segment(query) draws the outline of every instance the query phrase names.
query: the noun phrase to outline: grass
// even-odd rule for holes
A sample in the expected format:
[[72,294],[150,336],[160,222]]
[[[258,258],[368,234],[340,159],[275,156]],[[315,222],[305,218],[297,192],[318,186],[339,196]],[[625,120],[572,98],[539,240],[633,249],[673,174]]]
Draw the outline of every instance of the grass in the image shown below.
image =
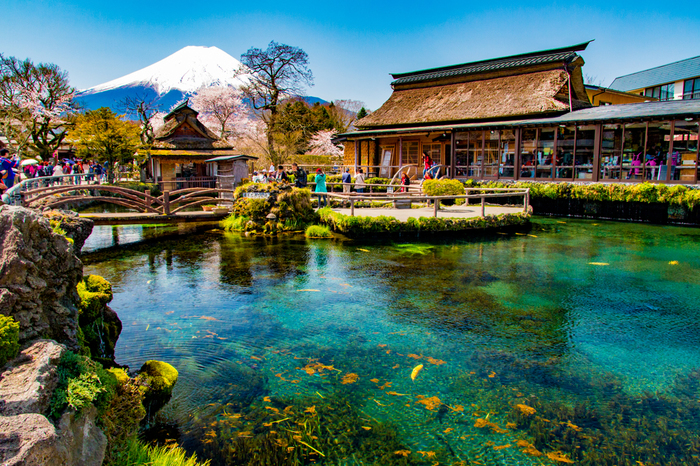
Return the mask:
[[306,228],[305,232],[305,236],[309,238],[332,238],[333,235],[328,226],[315,225],[311,225]]
[[179,447],[149,446],[137,439],[131,439],[127,448],[120,457],[111,462],[111,466],[138,466],[142,465],[155,466],[210,466],[210,461],[201,462],[197,461],[196,454],[188,457],[185,451]]

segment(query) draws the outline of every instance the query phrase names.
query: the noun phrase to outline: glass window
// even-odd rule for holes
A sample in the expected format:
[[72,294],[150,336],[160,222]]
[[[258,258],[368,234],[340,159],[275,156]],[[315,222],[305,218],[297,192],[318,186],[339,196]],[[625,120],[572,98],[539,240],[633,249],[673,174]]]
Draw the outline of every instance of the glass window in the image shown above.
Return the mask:
[[556,155],[554,162],[556,165],[556,178],[563,179],[571,179],[573,176],[573,161],[575,138],[575,127],[571,126],[569,127],[559,127],[558,129]]
[[483,131],[473,131],[469,133],[469,146],[468,150],[469,158],[469,172],[468,176],[471,177],[478,178],[482,176],[482,155],[483,135]]
[[469,133],[465,132],[455,132],[455,146],[454,150],[455,162],[455,177],[464,177],[468,176],[469,158]]
[[427,153],[433,161],[434,163],[441,164],[441,143],[435,143],[431,144],[422,144],[422,151]]
[[670,83],[645,89],[645,96],[659,99],[660,101],[673,100],[675,95],[675,83]]
[[402,145],[402,161],[404,165],[419,165],[420,161],[419,150],[420,143],[416,141],[404,141]]
[[535,173],[536,154],[537,146],[537,129],[522,129],[521,133],[520,178],[535,178]]
[[673,147],[671,157],[672,180],[678,180],[684,183],[691,183],[695,181],[694,175],[697,169],[698,132],[700,124],[696,121],[682,121],[675,121],[673,141]]
[[684,85],[683,95],[683,99],[700,99],[700,78],[695,78],[693,79],[685,80]]
[[575,164],[575,171],[574,178],[581,180],[593,180],[593,174],[594,150],[596,130],[594,125],[578,126],[576,133]]
[[485,131],[485,144],[484,146],[485,152],[484,177],[497,177],[498,173],[499,137],[499,130],[492,130],[490,131]]
[[600,179],[604,180],[621,179],[622,148],[623,125],[603,125],[602,129],[600,163]]
[[554,149],[555,129],[551,128],[547,128],[539,131],[536,159],[536,178],[553,178],[553,159]]
[[645,180],[667,180],[667,157],[670,145],[670,122],[650,122],[648,126],[646,152],[644,160],[645,174]]
[[625,179],[643,179],[643,167],[645,151],[646,133],[646,123],[632,123],[625,125],[624,133],[623,149],[621,171]]
[[510,178],[514,177],[515,151],[515,134],[514,130],[503,130],[500,135],[499,166],[499,177],[504,178]]

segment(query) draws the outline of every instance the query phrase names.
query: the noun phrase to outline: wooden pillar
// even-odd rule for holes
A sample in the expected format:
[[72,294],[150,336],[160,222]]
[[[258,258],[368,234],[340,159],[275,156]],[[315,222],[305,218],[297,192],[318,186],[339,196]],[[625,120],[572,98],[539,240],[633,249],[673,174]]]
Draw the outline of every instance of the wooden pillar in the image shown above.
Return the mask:
[[353,141],[354,147],[354,151],[355,155],[354,160],[354,169],[356,175],[358,171],[359,160],[358,155],[359,154],[358,149],[358,140]]
[[403,165],[403,152],[402,137],[399,137],[399,167],[400,169]]
[[669,148],[667,156],[666,164],[667,168],[666,173],[666,182],[671,181],[671,156],[673,152],[673,147],[675,128],[675,120],[670,120],[670,135]]

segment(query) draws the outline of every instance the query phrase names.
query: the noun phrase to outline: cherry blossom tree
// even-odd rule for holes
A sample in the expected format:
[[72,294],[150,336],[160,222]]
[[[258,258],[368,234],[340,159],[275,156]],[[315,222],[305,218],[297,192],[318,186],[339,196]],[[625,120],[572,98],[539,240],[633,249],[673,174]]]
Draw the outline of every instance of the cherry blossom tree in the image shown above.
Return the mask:
[[311,148],[308,154],[315,155],[329,155],[337,157],[343,155],[343,150],[339,147],[332,143],[332,138],[336,131],[328,130],[323,130],[314,134],[311,139],[309,144]]
[[193,109],[199,112],[199,118],[202,123],[211,128],[223,139],[233,141],[241,130],[242,124],[247,123],[249,110],[243,100],[243,93],[234,87],[226,86],[219,87],[205,87],[198,90],[190,99]]
[[75,109],[74,99],[76,90],[69,85],[67,73],[54,64],[41,64],[35,65],[29,60],[20,61],[14,57],[5,57],[0,53],[0,123],[11,144],[16,144],[18,152],[23,152],[27,147],[42,159],[48,159],[63,141]]

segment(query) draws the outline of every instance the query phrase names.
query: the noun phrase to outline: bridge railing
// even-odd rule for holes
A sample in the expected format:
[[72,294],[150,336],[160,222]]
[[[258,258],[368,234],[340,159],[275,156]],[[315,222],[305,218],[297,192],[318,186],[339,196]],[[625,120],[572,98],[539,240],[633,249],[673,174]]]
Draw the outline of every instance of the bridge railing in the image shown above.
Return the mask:
[[22,206],[22,193],[24,192],[41,188],[57,186],[72,186],[81,185],[100,184],[99,180],[100,176],[95,174],[84,173],[82,174],[75,174],[39,177],[25,179],[9,188],[2,196],[2,201],[6,204]]

